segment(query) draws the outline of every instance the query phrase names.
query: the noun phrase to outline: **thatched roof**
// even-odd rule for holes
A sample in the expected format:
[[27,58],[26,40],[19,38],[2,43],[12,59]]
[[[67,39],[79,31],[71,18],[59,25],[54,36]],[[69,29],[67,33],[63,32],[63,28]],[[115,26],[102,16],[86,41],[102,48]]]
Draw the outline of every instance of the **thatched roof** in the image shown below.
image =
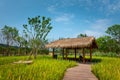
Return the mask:
[[94,37],[83,37],[81,38],[73,38],[67,39],[57,40],[50,43],[46,45],[46,48],[88,48],[92,47],[93,48],[97,48],[97,45]]

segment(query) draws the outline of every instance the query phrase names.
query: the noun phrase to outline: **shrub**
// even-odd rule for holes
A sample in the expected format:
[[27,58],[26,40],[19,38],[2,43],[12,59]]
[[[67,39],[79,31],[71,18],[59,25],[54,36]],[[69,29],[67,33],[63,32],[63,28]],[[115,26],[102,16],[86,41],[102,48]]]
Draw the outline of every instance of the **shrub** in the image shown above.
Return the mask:
[[105,53],[103,52],[96,52],[92,54],[95,56],[100,56],[113,57],[117,57],[117,54],[112,52]]

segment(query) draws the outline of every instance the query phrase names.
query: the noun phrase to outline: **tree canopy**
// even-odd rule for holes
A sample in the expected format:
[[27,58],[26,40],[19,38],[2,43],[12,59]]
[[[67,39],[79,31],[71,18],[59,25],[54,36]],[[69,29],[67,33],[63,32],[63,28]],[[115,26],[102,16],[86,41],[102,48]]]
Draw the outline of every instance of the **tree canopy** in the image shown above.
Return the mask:
[[117,42],[114,38],[113,40],[110,36],[103,36],[101,37],[100,37],[97,39],[98,49],[103,52],[116,52],[117,54],[118,50],[118,47]]
[[12,44],[15,40],[16,42],[17,35],[18,37],[18,31],[15,27],[11,27],[6,25],[1,29],[7,44],[8,45]]
[[97,43],[100,51],[107,52],[114,52],[119,53],[120,49],[120,25],[117,24],[109,27],[108,28],[105,32],[109,35],[107,36],[102,36],[98,38],[97,39]]
[[79,34],[77,37],[77,38],[86,37],[87,37],[87,34]]
[[116,24],[112,26],[107,29],[106,32],[108,34],[113,38],[116,39],[120,44],[120,25],[118,24]]
[[[4,37],[3,37],[7,45],[7,55],[10,55],[10,51],[9,53],[10,49],[10,45],[14,45],[16,44],[15,43],[17,40],[17,38],[19,34],[18,35],[18,31],[15,27],[11,27],[6,25],[1,29],[2,31],[2,33]],[[14,44],[13,44],[13,43],[14,43]]]
[[42,45],[43,47],[43,43],[46,42],[46,37],[52,28],[51,23],[50,24],[51,19],[49,18],[47,18],[43,16],[43,17],[38,16],[33,18],[28,18],[28,24],[25,24],[23,25],[24,29],[23,31],[26,38],[26,42],[27,41],[29,45],[27,45],[31,48],[32,48],[31,54],[34,54],[35,59],[38,51],[38,50],[41,46]]

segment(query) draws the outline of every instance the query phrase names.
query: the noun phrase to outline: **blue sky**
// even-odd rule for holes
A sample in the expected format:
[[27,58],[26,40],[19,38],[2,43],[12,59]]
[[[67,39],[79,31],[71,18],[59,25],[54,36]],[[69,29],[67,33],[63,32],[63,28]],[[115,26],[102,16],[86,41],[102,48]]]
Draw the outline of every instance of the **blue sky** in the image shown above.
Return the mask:
[[67,38],[68,37],[75,37],[79,34],[81,33],[85,34],[85,33],[90,36],[94,36],[97,37],[101,36],[105,34],[105,30],[110,26],[114,25],[115,24],[120,24],[120,0],[0,0],[0,28],[1,28],[5,25],[16,27],[21,31],[22,31],[23,27],[22,25],[27,23],[27,18],[30,17],[34,17],[39,15],[42,16],[50,17],[52,20],[52,24],[53,28],[48,36],[49,39],[53,40],[57,39],[61,37]]

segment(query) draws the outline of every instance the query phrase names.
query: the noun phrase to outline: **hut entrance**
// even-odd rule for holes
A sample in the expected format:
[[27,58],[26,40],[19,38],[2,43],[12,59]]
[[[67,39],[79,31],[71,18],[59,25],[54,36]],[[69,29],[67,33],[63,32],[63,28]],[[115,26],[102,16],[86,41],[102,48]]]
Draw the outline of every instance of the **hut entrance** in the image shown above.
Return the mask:
[[68,59],[68,54],[70,49],[73,49],[74,51],[75,57],[74,57],[76,61],[77,59],[77,50],[80,49],[82,50],[82,59],[83,57],[82,62],[85,63],[85,49],[89,49],[90,57],[90,62],[92,62],[92,49],[97,48],[98,48],[94,37],[83,37],[81,38],[73,38],[67,39],[57,40],[46,45],[46,48],[53,48],[53,56],[54,54],[55,48],[61,48],[62,49],[63,57],[64,59]]

